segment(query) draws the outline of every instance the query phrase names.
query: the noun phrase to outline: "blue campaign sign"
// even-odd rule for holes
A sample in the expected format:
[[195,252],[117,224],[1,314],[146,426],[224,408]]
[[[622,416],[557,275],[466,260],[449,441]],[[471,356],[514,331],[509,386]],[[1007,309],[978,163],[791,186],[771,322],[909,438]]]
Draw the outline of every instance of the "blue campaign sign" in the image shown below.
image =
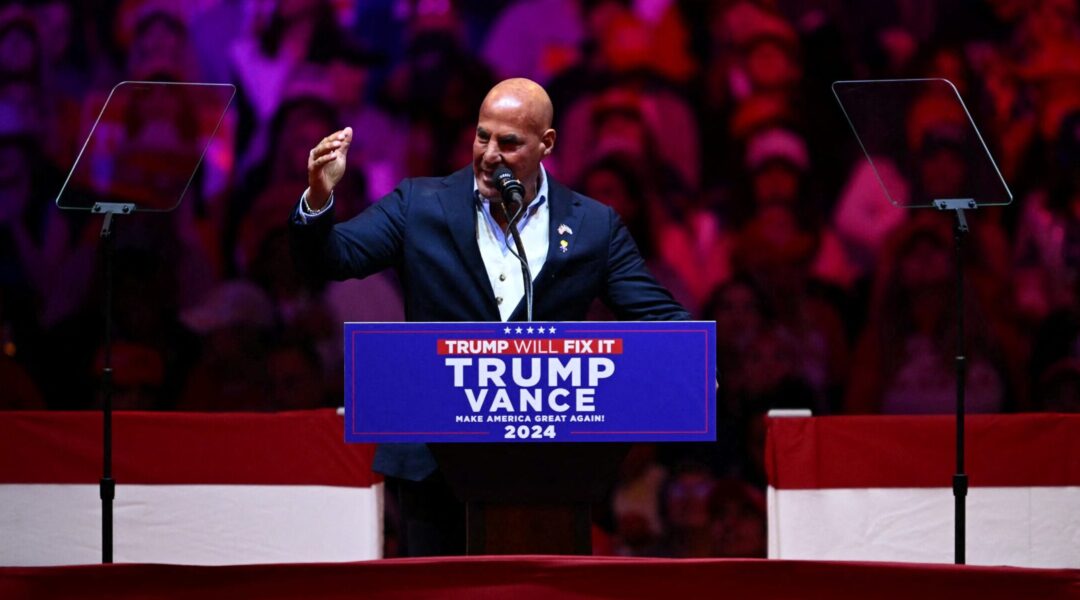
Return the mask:
[[348,442],[466,442],[715,441],[715,322],[707,321],[678,322],[345,323],[345,437]]

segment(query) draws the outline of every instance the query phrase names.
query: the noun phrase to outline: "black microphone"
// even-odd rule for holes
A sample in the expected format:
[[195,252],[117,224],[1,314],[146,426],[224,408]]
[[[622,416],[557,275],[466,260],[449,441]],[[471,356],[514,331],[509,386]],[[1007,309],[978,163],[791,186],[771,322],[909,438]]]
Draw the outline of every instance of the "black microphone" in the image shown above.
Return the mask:
[[494,184],[505,202],[514,202],[522,204],[525,193],[525,189],[523,185],[514,175],[510,168],[505,165],[500,165],[493,173]]
[[[533,318],[533,295],[532,276],[525,250],[519,233],[516,226],[516,222],[524,213],[524,205],[523,200],[525,189],[522,183],[515,178],[510,168],[505,165],[501,165],[494,172],[493,177],[495,186],[502,196],[503,201],[500,205],[507,220],[507,226],[504,235],[504,239],[513,239],[516,249],[511,249],[511,253],[517,257],[521,265],[523,278],[524,296],[526,307],[526,320],[531,322]],[[511,216],[505,206],[510,203],[516,203],[517,208],[515,213]]]

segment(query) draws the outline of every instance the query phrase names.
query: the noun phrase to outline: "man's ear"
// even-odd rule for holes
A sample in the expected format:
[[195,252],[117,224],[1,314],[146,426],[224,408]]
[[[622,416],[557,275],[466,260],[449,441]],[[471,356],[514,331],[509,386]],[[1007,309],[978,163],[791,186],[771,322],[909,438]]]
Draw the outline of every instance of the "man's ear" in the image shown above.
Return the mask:
[[556,130],[548,128],[541,137],[541,142],[544,148],[542,156],[546,157],[550,155],[554,148],[556,137]]

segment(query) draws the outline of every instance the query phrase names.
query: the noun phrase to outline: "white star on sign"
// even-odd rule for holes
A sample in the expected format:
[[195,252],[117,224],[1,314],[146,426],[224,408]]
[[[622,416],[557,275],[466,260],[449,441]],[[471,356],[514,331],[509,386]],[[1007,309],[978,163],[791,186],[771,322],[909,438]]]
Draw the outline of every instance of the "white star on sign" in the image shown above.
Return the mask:
[[514,332],[519,334],[522,333],[522,329],[521,327],[517,327]]
[[504,334],[508,334],[511,332],[511,328],[509,327],[505,327],[504,330]]
[[556,328],[553,326],[548,329],[549,333],[553,334],[556,332]]
[[534,328],[532,327],[528,327],[526,330],[526,332],[531,334],[532,333],[534,332]]

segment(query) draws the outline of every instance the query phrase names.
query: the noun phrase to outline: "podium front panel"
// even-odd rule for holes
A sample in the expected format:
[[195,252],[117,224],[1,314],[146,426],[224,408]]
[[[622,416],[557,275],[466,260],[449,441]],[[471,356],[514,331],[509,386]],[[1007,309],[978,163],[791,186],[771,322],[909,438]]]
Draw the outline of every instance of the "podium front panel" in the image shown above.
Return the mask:
[[346,323],[345,328],[346,441],[355,442],[540,442],[715,441],[715,322],[378,323]]

